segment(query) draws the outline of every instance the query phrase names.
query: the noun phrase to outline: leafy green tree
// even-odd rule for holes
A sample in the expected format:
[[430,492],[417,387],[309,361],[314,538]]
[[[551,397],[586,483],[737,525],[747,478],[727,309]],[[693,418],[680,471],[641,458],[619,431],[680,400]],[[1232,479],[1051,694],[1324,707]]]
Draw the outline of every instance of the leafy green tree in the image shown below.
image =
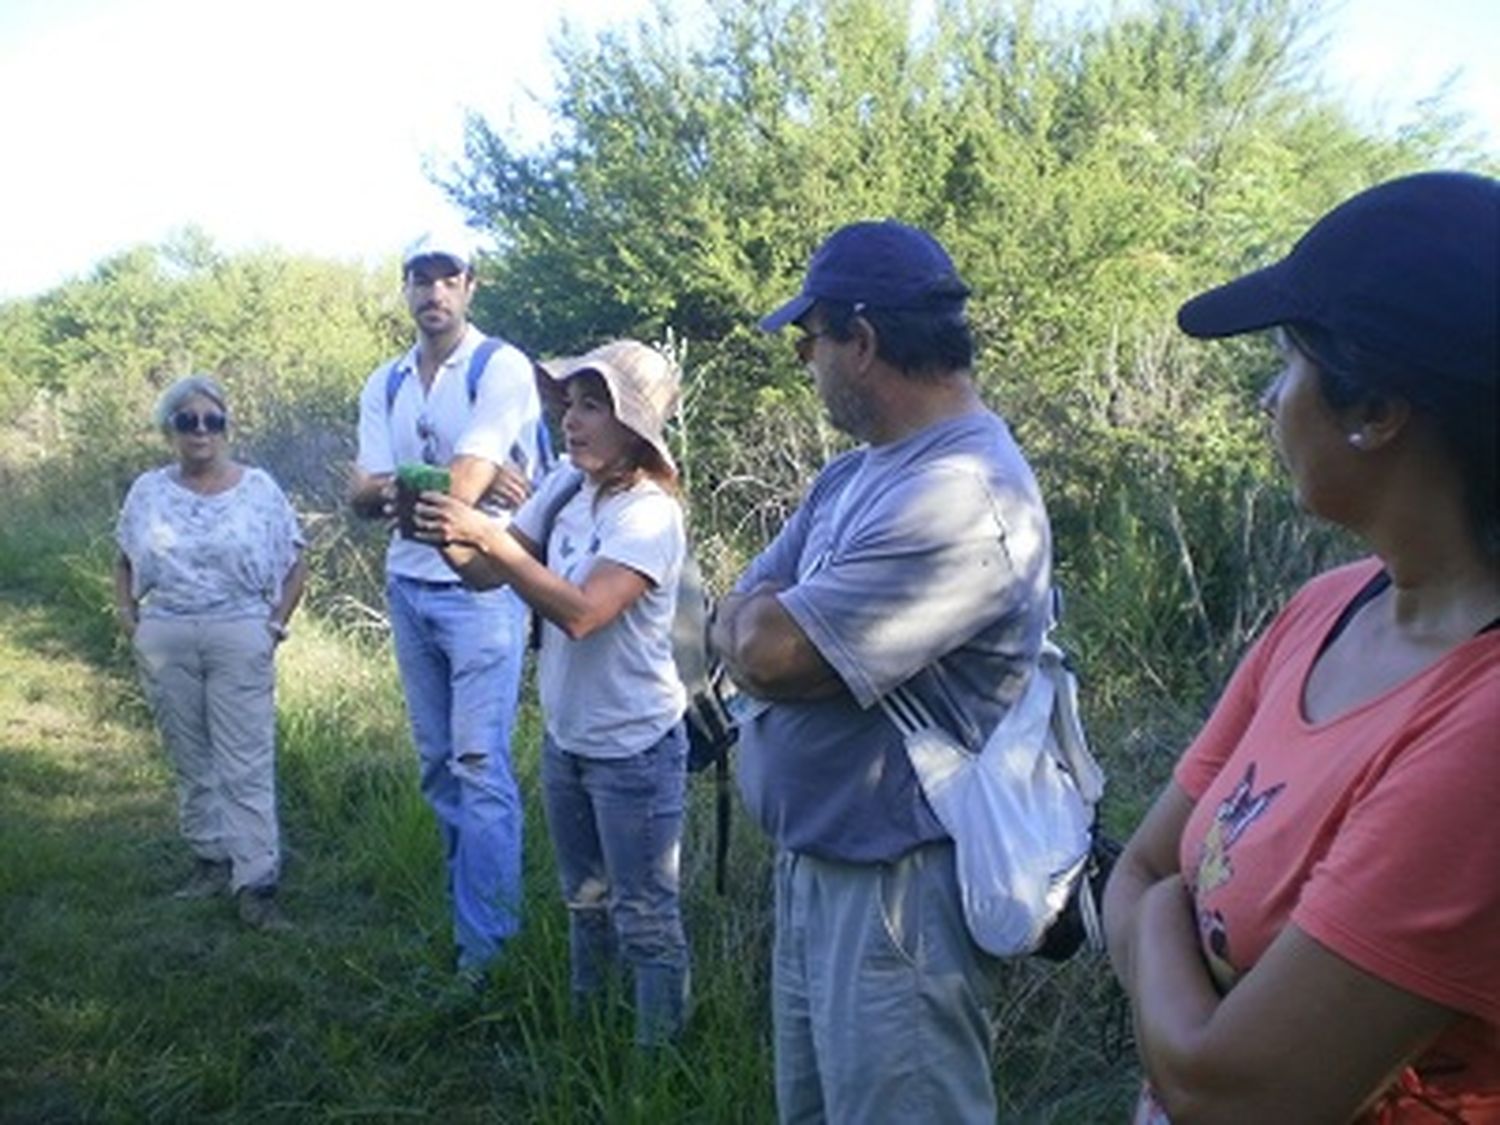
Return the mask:
[[[495,231],[502,252],[482,296],[491,319],[532,350],[562,353],[617,333],[685,341],[694,400],[688,450],[699,538],[716,538],[727,567],[754,548],[835,444],[787,349],[754,333],[753,319],[795,288],[810,250],[835,226],[859,218],[894,216],[928,227],[949,246],[973,288],[983,391],[1013,420],[1041,473],[1052,507],[1064,573],[1096,611],[1136,635],[1171,634],[1159,664],[1212,675],[1261,615],[1246,599],[1247,518],[1266,519],[1269,466],[1251,403],[1270,356],[1257,344],[1203,350],[1178,338],[1171,316],[1188,293],[1281,252],[1315,215],[1367,183],[1419,166],[1481,160],[1438,101],[1396,136],[1372,135],[1317,90],[1318,5],[1290,0],[1159,0],[1101,16],[1045,17],[1043,4],[944,0],[924,19],[904,0],[709,0],[703,21],[685,32],[665,5],[633,31],[558,38],[556,133],[538,149],[517,148],[479,116],[469,119],[467,160],[446,187],[457,203]],[[1114,573],[1122,537],[1153,597],[1119,596],[1090,577]]]
[[222,255],[202,233],[189,228],[159,247],[139,247],[105,261],[91,275],[36,298],[0,305],[0,397],[10,422],[0,428],[0,477],[20,488],[33,481],[56,492],[63,512],[77,510],[80,493],[110,509],[134,475],[165,455],[149,419],[156,397],[171,380],[193,371],[211,372],[226,386],[234,416],[233,442],[240,455],[269,468],[291,492],[313,533],[319,576],[340,591],[356,590],[373,599],[356,551],[343,551],[345,525],[340,518],[346,465],[352,456],[356,396],[364,378],[379,361],[394,352],[410,331],[393,268],[379,272],[267,251]]
[[248,442],[268,439],[274,428],[347,425],[361,379],[404,336],[405,323],[394,278],[374,277],[361,269],[266,251],[234,256],[220,255],[202,233],[189,228],[161,247],[138,247],[106,260],[89,276],[31,300],[0,305],[0,385],[23,406],[29,397],[41,394],[57,413],[59,452],[76,449],[107,462],[109,451],[149,440],[149,406],[166,382],[192,371],[210,371],[223,379],[234,401],[237,427]]

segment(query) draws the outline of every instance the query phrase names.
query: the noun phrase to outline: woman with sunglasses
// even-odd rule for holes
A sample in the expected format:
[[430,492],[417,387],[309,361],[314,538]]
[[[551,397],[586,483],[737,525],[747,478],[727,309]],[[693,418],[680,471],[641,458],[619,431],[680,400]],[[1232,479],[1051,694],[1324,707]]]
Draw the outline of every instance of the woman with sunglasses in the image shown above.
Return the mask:
[[255,929],[283,929],[287,924],[277,904],[280,850],[275,791],[274,655],[303,592],[307,572],[298,520],[282,491],[267,472],[235,462],[228,453],[226,396],[213,379],[195,374],[172,384],[159,399],[155,419],[173,447],[175,462],[142,474],[129,489],[117,524],[116,605],[121,628],[131,641],[146,698],[176,772],[180,829],[196,857],[194,872],[175,897],[204,898],[229,890],[235,897],[240,920]]
[[1261,402],[1299,505],[1348,530],[1370,553],[1303,586],[1256,643],[1117,863],[1103,903],[1112,963],[1133,1004],[1138,1047],[1149,1084],[1137,1110],[1137,1122],[1500,1123],[1500,491],[1496,482],[1500,356],[1500,181],[1462,173],[1426,173],[1391,181],[1358,194],[1316,222],[1285,259],[1193,298],[1177,314],[1188,335],[1210,339],[1275,328],[1282,364]]

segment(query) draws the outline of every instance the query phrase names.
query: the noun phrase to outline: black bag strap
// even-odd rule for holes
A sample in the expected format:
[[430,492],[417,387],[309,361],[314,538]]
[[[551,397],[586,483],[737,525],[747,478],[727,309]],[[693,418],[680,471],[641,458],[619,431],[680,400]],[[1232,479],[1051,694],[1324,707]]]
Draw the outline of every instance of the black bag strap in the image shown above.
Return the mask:
[[583,486],[585,474],[574,466],[559,464],[554,471],[559,474],[566,474],[567,479],[548,500],[543,510],[538,544],[541,549],[543,562],[545,562],[548,542],[555,522],[562,509],[576,496]]
[[715,827],[715,892],[723,897],[727,890],[727,867],[731,822],[731,800],[728,764],[729,754],[725,752],[718,755],[715,761]]

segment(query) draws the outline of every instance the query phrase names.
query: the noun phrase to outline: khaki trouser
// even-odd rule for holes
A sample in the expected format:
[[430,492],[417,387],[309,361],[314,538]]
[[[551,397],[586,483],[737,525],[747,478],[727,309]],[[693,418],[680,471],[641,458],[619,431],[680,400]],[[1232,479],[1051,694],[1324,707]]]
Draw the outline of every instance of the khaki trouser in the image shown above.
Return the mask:
[[263,618],[216,620],[144,618],[136,628],[133,643],[143,687],[177,777],[180,831],[200,859],[230,862],[232,890],[276,883],[280,859],[275,790],[274,642]]
[[786,851],[777,857],[772,993],[778,1119],[785,1125],[994,1125],[997,1109],[991,1073],[989,1008],[995,996],[997,963],[971,940],[964,920],[951,841],[921,845],[891,863],[844,864]]

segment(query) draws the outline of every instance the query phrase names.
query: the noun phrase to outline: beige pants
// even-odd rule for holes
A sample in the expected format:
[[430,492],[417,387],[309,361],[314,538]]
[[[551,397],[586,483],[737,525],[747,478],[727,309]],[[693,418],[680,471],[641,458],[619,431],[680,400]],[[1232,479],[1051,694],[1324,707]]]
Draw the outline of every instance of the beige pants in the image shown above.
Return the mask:
[[177,777],[180,831],[199,858],[232,863],[231,889],[276,883],[280,860],[275,788],[274,642],[263,619],[209,620],[144,618],[136,629],[133,643],[143,687]]

